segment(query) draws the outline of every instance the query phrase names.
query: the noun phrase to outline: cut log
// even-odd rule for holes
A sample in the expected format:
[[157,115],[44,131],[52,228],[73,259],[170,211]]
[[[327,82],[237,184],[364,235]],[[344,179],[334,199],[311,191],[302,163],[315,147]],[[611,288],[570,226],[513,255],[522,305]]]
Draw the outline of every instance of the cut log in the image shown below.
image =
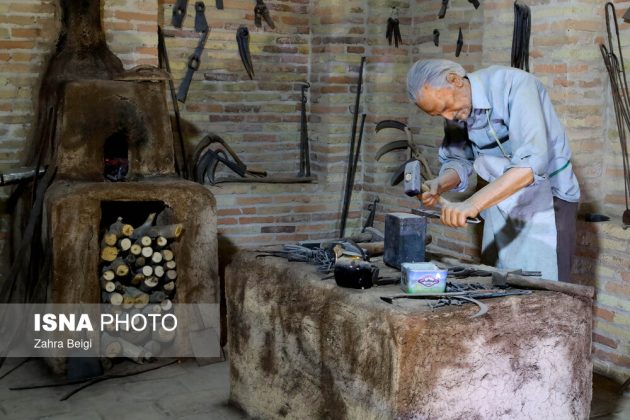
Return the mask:
[[151,258],[151,261],[155,264],[159,264],[162,260],[163,258],[161,253],[159,252],[154,252]]
[[156,238],[162,236],[168,239],[176,239],[182,234],[183,230],[183,225],[180,223],[176,224],[160,226],[154,226],[150,228],[147,234],[152,238]]
[[166,312],[170,310],[172,307],[172,302],[171,300],[167,298],[168,299],[163,300],[160,304],[162,311]]
[[158,265],[159,266],[155,266],[153,271],[153,275],[159,278],[161,278],[164,276],[165,272],[164,268],[163,267]]
[[143,236],[138,240],[137,244],[138,243],[143,247],[150,247],[152,243],[152,241],[151,237],[147,236]]
[[125,262],[130,266],[134,266],[136,261],[136,256],[132,254],[128,254],[125,258]]
[[177,271],[175,270],[168,270],[166,273],[166,278],[171,281],[174,281],[177,277]]
[[101,260],[108,262],[112,262],[113,261],[117,258],[118,254],[118,249],[115,247],[107,246],[101,249]]
[[[150,294],[150,303],[160,303],[167,298],[167,296],[165,292],[161,291],[156,291]],[[162,312],[161,311],[161,306],[157,305],[152,305],[158,307],[158,313]]]
[[108,267],[111,270],[113,270],[117,277],[123,277],[129,274],[129,268],[124,259],[120,258],[115,259]]
[[[150,277],[146,279],[145,279],[141,285],[140,286],[140,290],[141,290],[147,293],[151,293],[151,292],[159,283],[158,279],[155,277]],[[151,296],[149,296],[149,303],[151,300]]]
[[164,261],[172,261],[174,257],[174,256],[173,252],[169,249],[165,249],[161,251],[162,255]]
[[117,238],[128,237],[132,236],[134,229],[132,225],[126,224],[122,222],[122,217],[118,217],[117,221],[110,226],[108,233],[115,234]]
[[166,270],[172,270],[176,268],[176,262],[173,260],[169,261],[168,260],[164,266]]
[[111,358],[105,357],[101,357],[100,359],[100,363],[103,370],[103,371],[107,371],[113,367],[113,361]]
[[132,236],[133,239],[137,239],[145,235],[148,230],[149,230],[153,223],[156,215],[156,213],[151,213],[142,225],[136,228]]
[[139,272],[135,274],[134,275],[131,280],[131,284],[136,287],[140,285],[145,280],[145,276],[140,272]]
[[170,331],[165,330],[165,329],[161,327],[155,331],[153,331],[152,335],[152,339],[160,343],[169,343],[173,341],[176,335],[176,330]]
[[130,239],[128,238],[122,238],[118,243],[118,247],[123,251],[127,251],[131,249],[132,243]]
[[161,307],[159,304],[155,304],[162,302],[154,302],[154,295],[164,294],[160,291],[157,292],[155,292],[150,295],[150,304],[145,307],[141,310],[143,314],[147,315],[154,314],[159,314],[162,312]]
[[146,261],[145,257],[141,256],[137,256],[134,265],[137,267],[142,267],[146,265]]
[[105,281],[110,281],[114,280],[115,276],[115,274],[113,270],[106,268],[105,268],[102,275],[102,279],[107,280]]
[[110,293],[106,292],[102,292],[102,301],[105,303],[109,303],[115,306],[120,306],[123,302],[123,295],[117,292]]
[[166,292],[170,295],[175,289],[175,283],[174,281],[170,281],[170,282],[165,283],[163,287],[164,291]]
[[128,287],[123,296],[123,306],[129,308],[133,306],[137,308],[142,308],[149,303],[149,295],[134,287]]
[[158,236],[155,241],[156,244],[158,248],[163,248],[168,244],[168,240],[164,237],[162,236]]
[[122,296],[126,290],[127,286],[126,286],[119,281],[116,281],[114,282],[115,286],[115,292],[117,292],[121,294]]
[[107,292],[111,293],[115,291],[116,287],[115,283],[114,282],[105,280],[106,279],[101,279],[101,289]]
[[130,253],[134,255],[134,256],[138,256],[141,255],[142,246],[138,244],[133,244],[130,248]]
[[118,239],[116,235],[112,233],[108,232],[106,233],[105,233],[101,242],[101,248],[103,248],[107,246],[115,246],[116,244]]
[[115,337],[111,335],[104,331],[101,335],[101,352],[105,357],[110,358],[119,357],[122,353],[122,345],[120,341],[119,337]]
[[126,340],[123,340],[122,345],[123,349],[121,354],[136,363],[141,364],[152,359],[153,355],[148,351],[142,347],[131,343]]
[[148,258],[152,257],[154,251],[153,250],[151,247],[143,247],[141,253],[143,257]]
[[154,340],[149,340],[144,346],[145,349],[154,356],[158,356],[160,354],[162,346],[161,345],[158,341]]
[[153,275],[153,267],[149,266],[150,265],[146,265],[141,268],[141,273],[147,278]]

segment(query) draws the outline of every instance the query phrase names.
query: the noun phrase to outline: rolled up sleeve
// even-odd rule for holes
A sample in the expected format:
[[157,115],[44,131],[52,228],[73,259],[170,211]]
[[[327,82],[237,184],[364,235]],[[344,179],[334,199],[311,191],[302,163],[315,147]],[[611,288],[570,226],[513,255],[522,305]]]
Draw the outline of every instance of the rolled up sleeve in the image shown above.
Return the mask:
[[460,179],[460,183],[453,191],[461,192],[467,189],[469,183],[468,179],[473,171],[473,156],[472,149],[469,142],[447,146],[442,145],[439,150],[439,160],[441,164],[439,175],[442,175],[448,168],[456,171]]
[[513,155],[506,170],[517,167],[524,167],[531,168],[535,180],[546,178],[549,159],[548,144],[548,135],[542,103],[538,91],[539,87],[533,76],[528,75],[514,82],[509,93],[509,110],[510,114],[509,137],[512,142]]

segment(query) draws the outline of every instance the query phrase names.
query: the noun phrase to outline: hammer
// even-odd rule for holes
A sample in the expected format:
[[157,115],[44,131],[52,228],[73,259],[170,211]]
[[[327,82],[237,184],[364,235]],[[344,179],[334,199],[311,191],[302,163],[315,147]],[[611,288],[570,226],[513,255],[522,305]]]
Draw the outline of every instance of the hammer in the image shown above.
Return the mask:
[[[405,194],[411,197],[415,197],[419,195],[424,191],[425,192],[429,191],[429,187],[422,182],[421,170],[419,161],[414,160],[407,163],[405,166],[403,181]],[[434,218],[440,218],[441,210],[412,209],[412,212],[422,216]],[[440,196],[438,203],[442,206],[450,205],[449,201]],[[481,222],[481,220],[477,218],[471,218],[467,218],[467,223],[472,224],[477,224]]]

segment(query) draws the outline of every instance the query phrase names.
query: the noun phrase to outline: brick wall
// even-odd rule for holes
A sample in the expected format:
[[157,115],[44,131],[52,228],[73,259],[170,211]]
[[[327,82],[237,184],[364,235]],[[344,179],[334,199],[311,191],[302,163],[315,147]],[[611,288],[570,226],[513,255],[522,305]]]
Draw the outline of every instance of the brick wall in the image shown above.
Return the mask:
[[[419,112],[407,101],[404,82],[407,69],[417,58],[446,57],[461,63],[469,71],[491,64],[509,64],[513,13],[512,0],[487,0],[477,11],[465,0],[451,0],[445,19],[437,19],[440,2],[425,0],[394,1],[376,0],[267,0],[277,29],[253,27],[253,0],[233,0],[220,12],[209,0],[206,15],[211,31],[199,71],[195,75],[186,105],[180,106],[190,149],[208,132],[220,133],[248,164],[265,167],[272,175],[294,175],[298,172],[300,86],[305,80],[311,83],[309,98],[312,170],[318,181],[312,184],[223,184],[210,188],[217,197],[221,238],[226,243],[243,246],[334,236],[337,232],[349,146],[356,80],[361,56],[368,56],[360,109],[368,115],[347,232],[358,230],[367,214],[367,205],[377,194],[380,198],[376,226],[382,228],[384,213],[416,206],[417,202],[404,196],[400,186],[393,188],[387,183],[391,174],[408,156],[402,152],[391,153],[376,164],[374,154],[385,142],[402,138],[395,130],[374,133],[375,123],[386,118],[408,122],[418,143],[437,171],[436,153],[442,137],[442,122]],[[621,380],[630,375],[630,277],[628,273],[628,231],[621,230],[619,220],[623,207],[620,152],[608,84],[597,44],[605,35],[602,5],[592,0],[559,2],[531,1],[533,29],[530,64],[533,72],[546,84],[559,115],[568,131],[574,153],[574,166],[583,190],[582,208],[607,213],[616,217],[607,224],[579,224],[577,263],[574,272],[576,280],[597,287],[594,332],[594,362],[597,370]],[[0,0],[0,170],[16,166],[30,129],[39,78],[58,34],[55,0],[22,1]],[[111,49],[122,58],[126,67],[157,62],[155,27],[162,25],[177,87],[185,72],[187,60],[197,42],[192,1],[182,30],[175,30],[170,23],[173,0],[104,0],[104,24]],[[471,259],[478,259],[479,229],[447,229],[433,222],[430,227],[435,246]],[[237,54],[235,31],[241,23],[249,27],[256,79],[249,81]],[[399,49],[387,45],[384,35],[391,5],[399,8],[403,44]],[[464,32],[464,48],[459,58],[453,57],[458,27]],[[433,28],[441,31],[439,48],[431,43]],[[629,36],[627,25],[621,25],[624,46]],[[620,15],[630,5],[619,2]],[[0,232],[8,231],[4,217]]]

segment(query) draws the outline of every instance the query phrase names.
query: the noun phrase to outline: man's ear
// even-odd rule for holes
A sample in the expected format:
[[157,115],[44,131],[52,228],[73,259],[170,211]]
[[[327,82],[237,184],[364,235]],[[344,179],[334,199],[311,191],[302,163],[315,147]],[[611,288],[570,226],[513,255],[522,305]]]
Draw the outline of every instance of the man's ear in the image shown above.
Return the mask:
[[446,77],[447,82],[451,84],[455,87],[458,88],[462,87],[464,82],[462,77],[455,73],[448,73]]

